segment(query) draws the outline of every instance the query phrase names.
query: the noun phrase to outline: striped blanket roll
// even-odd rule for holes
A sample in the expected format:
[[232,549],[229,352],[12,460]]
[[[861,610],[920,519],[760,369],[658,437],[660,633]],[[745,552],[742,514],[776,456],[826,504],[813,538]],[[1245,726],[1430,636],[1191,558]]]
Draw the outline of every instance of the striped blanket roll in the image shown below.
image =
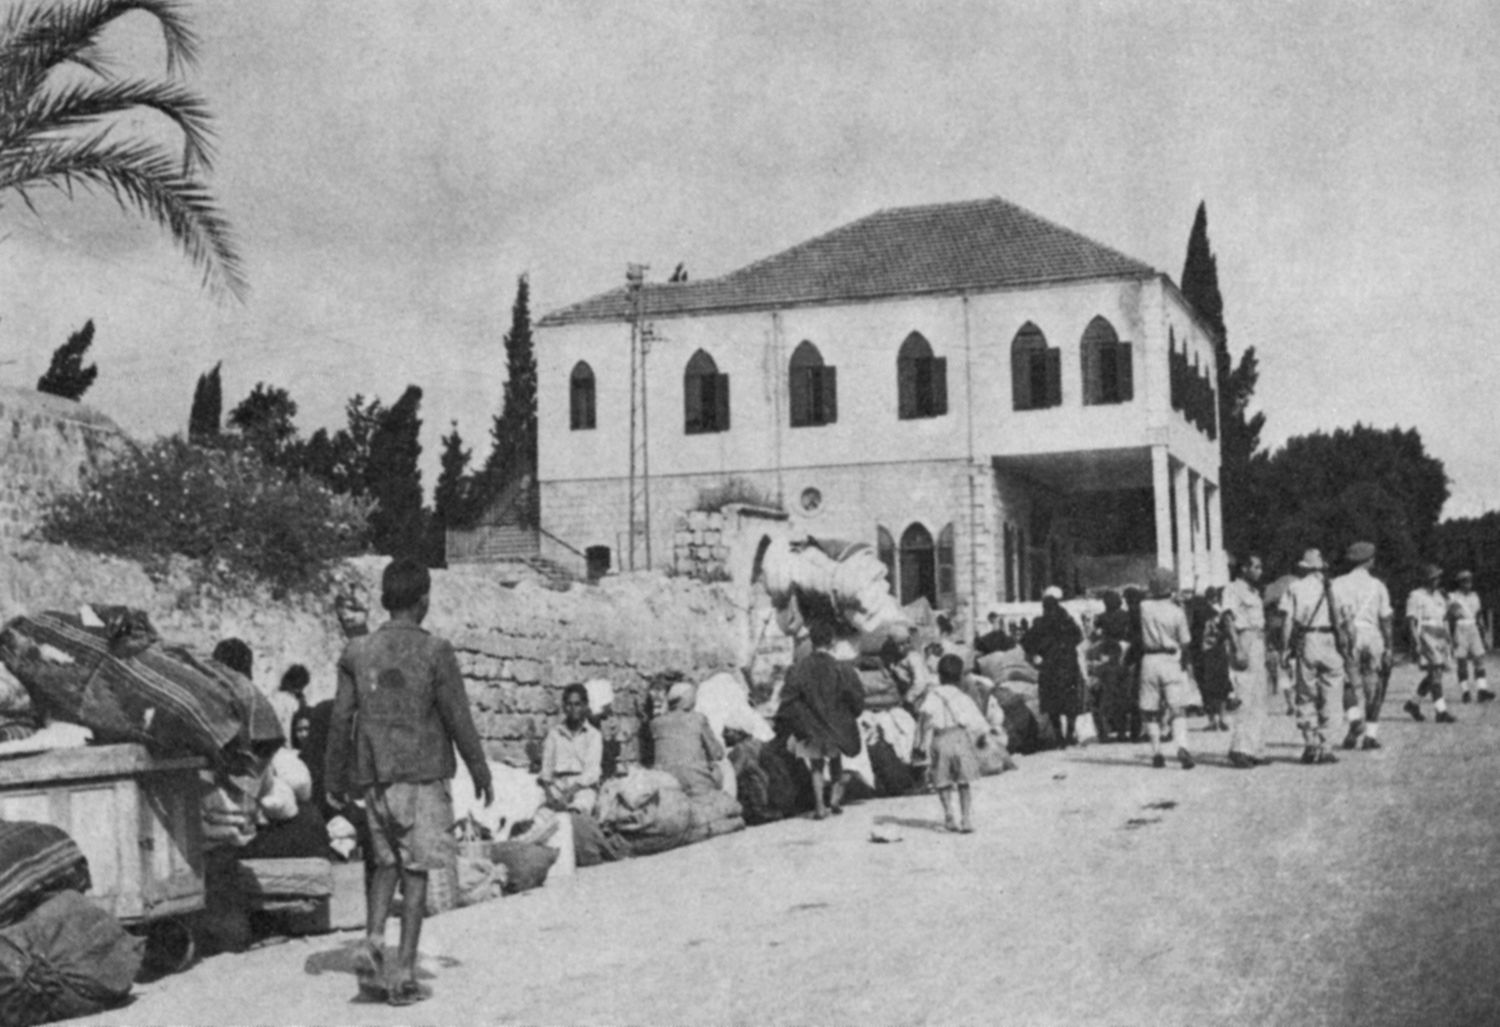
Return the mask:
[[65,889],[87,892],[92,885],[86,857],[68,834],[60,828],[42,823],[0,821],[0,928],[17,922],[52,894]]

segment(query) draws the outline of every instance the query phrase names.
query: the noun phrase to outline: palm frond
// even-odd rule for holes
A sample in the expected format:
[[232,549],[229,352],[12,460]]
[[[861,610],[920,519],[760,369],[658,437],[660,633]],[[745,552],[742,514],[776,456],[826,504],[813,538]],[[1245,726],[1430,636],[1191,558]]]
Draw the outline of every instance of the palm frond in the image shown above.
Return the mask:
[[155,18],[162,30],[169,73],[173,74],[196,63],[198,38],[187,21],[182,5],[176,0],[74,0],[70,2],[23,4],[11,9],[0,32],[0,68],[29,80],[46,74],[62,64],[77,63],[96,72],[102,68],[97,46],[98,36],[110,23],[131,12],[143,12]]
[[0,153],[0,191],[15,190],[24,197],[26,188],[49,185],[71,196],[75,187],[108,193],[122,209],[135,212],[160,224],[203,273],[203,284],[214,292],[225,291],[242,301],[248,293],[248,281],[229,224],[214,202],[208,187],[170,153],[153,144],[110,140],[107,130],[85,139],[62,138],[37,145],[17,153]]
[[76,83],[56,91],[40,90],[0,131],[0,148],[16,145],[21,147],[108,116],[143,108],[153,110],[172,121],[184,135],[184,161],[191,166],[211,167],[212,153],[211,115],[205,102],[198,95],[175,83],[158,83],[135,80]]

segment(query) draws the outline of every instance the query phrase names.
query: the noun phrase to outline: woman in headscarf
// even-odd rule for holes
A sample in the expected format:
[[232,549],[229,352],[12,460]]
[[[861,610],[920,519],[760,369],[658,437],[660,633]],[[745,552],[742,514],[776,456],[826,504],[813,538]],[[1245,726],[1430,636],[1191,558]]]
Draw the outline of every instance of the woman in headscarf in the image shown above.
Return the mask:
[[695,685],[685,681],[677,681],[668,691],[666,712],[655,717],[650,724],[655,768],[671,774],[679,781],[687,795],[699,795],[719,790],[724,785],[718,764],[726,754],[721,740],[715,736],[707,718],[693,709],[696,693]]
[[[842,757],[858,755],[862,742],[857,721],[864,708],[864,686],[851,665],[837,661],[829,651],[835,638],[832,622],[816,620],[807,624],[813,651],[788,671],[776,717],[779,732],[788,736],[787,749],[808,766],[812,777],[815,819],[824,819],[829,813],[840,814],[844,787]],[[825,788],[830,792],[825,805]]]
[[1040,710],[1051,722],[1054,732],[1066,745],[1076,744],[1076,721],[1084,706],[1084,683],[1079,664],[1078,648],[1083,639],[1082,629],[1061,605],[1062,591],[1053,585],[1044,591],[1042,602],[1043,612],[1022,638],[1022,645],[1029,658],[1039,662],[1038,697]]

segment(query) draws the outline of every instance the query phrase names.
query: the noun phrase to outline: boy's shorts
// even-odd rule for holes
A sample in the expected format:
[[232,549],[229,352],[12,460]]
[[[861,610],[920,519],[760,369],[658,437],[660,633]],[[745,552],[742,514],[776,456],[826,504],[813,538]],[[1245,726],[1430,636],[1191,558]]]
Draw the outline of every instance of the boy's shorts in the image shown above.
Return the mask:
[[1143,713],[1155,713],[1165,710],[1179,710],[1185,706],[1188,698],[1188,684],[1178,654],[1149,653],[1143,656],[1141,664],[1138,706]]
[[979,777],[981,772],[978,757],[968,730],[961,727],[939,730],[934,735],[931,754],[932,764],[931,782],[936,789],[966,784]]
[[380,867],[397,866],[408,872],[441,871],[450,864],[455,843],[450,831],[453,821],[450,781],[442,780],[427,782],[395,782],[371,785],[365,793],[373,862]]

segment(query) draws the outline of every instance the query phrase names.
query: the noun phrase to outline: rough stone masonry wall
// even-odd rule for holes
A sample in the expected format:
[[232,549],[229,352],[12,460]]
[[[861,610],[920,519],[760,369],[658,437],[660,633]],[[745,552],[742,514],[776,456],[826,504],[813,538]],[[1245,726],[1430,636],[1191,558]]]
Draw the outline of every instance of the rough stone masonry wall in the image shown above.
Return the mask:
[[[433,572],[433,602],[425,627],[454,643],[477,725],[491,757],[524,766],[528,740],[540,739],[559,713],[563,685],[603,677],[614,684],[626,758],[633,758],[648,676],[677,669],[697,681],[718,669],[741,665],[747,637],[746,612],[732,604],[724,587],[656,574],[626,575],[559,593],[528,582],[507,588],[478,565]],[[225,636],[245,639],[255,656],[254,680],[271,693],[288,665],[301,662],[311,670],[310,702],[333,697],[337,659],[344,643],[330,599],[273,600],[268,596],[223,596],[193,588],[184,569],[154,581],[135,563],[28,540],[0,547],[0,623],[24,612],[48,609],[74,610],[86,602],[123,604],[145,609],[164,639],[207,652]],[[360,581],[376,599],[385,558],[368,557],[348,562],[339,574]],[[373,601],[372,628],[385,618]]]
[[109,418],[77,402],[32,391],[0,386],[0,544],[18,538],[33,526],[44,503],[60,490],[77,488],[83,473],[130,446],[129,440]]

